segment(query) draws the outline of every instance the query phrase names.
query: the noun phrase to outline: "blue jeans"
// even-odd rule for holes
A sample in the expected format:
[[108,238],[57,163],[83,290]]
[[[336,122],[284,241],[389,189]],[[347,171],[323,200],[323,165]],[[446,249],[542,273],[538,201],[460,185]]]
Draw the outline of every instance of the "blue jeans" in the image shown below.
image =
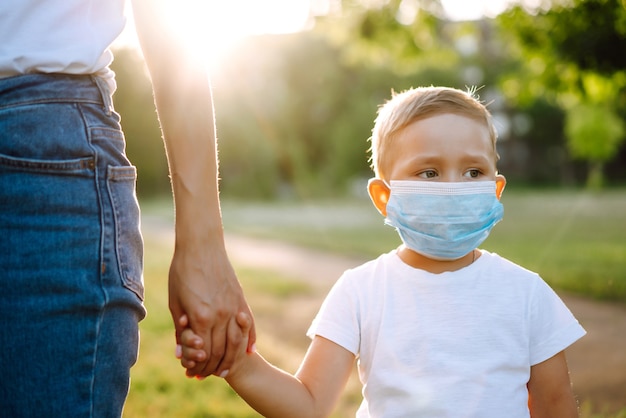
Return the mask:
[[143,304],[143,244],[139,228],[139,211],[135,193],[136,171],[126,158],[124,137],[105,82],[90,76],[32,74],[0,80],[0,415],[10,417],[119,417],[128,392],[130,367],[136,362],[138,347],[138,323],[145,315]]

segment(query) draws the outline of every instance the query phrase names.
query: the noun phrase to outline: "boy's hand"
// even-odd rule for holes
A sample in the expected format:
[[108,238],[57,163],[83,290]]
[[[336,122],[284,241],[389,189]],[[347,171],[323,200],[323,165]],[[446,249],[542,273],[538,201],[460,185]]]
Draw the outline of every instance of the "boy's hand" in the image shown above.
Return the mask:
[[189,323],[187,316],[184,315],[179,319],[178,324],[183,330],[180,336],[180,344],[176,346],[176,357],[181,360],[181,364],[187,371],[187,376],[192,377],[195,376],[190,373],[190,369],[196,368],[197,362],[205,362],[207,355],[203,349],[204,347],[204,341],[188,327]]
[[[180,359],[182,366],[188,369],[186,373],[188,377],[194,377],[203,378],[203,376],[198,376],[191,372],[198,362],[206,361],[207,354],[204,350],[204,342],[201,337],[194,333],[192,329],[188,327],[188,318],[184,315],[179,319],[179,325],[184,329],[180,336],[181,345],[177,346],[176,357]],[[245,336],[245,340],[242,345],[247,348],[248,342],[248,337],[252,324],[252,318],[245,312],[241,312],[236,316],[236,321],[232,320],[229,326],[229,332],[236,332],[241,333]],[[241,350],[233,360],[236,364],[242,355],[249,350]],[[224,370],[218,375],[224,379],[228,374],[230,370]],[[253,352],[255,347],[248,351]]]

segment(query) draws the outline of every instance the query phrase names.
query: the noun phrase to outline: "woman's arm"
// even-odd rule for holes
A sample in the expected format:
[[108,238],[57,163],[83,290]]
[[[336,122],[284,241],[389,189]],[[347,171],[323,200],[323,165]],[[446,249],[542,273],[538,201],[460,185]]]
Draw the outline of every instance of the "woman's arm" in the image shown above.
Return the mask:
[[[208,74],[201,61],[190,55],[177,34],[170,30],[163,0],[133,0],[133,10],[137,31],[151,78],[157,110],[165,144],[175,203],[175,247],[169,275],[169,293],[170,309],[175,322],[177,342],[182,331],[177,320],[185,313],[193,330],[202,337],[207,357],[186,373],[190,375],[204,376],[221,373],[229,368],[244,339],[238,327],[230,325],[238,312],[245,312],[252,316],[225,249],[218,190],[218,169],[212,96]],[[256,339],[253,322],[248,340],[251,347]]]

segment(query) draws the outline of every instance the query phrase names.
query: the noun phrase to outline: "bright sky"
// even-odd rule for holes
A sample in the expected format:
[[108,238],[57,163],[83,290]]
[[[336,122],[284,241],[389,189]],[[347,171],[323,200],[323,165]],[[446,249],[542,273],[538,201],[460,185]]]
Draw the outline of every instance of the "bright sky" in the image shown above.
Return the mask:
[[508,4],[513,2],[506,0],[441,0],[442,5],[449,17],[453,20],[475,20],[480,18],[483,16],[494,17],[505,10]]
[[[320,0],[188,0],[181,1],[173,0],[168,3],[171,7],[167,12],[172,22],[186,39],[189,47],[201,54],[205,55],[210,62],[220,61],[218,57],[230,49],[234,43],[248,35],[267,33],[285,33],[296,32],[305,28],[309,20],[309,13],[311,9],[310,1],[319,2]],[[131,8],[126,9],[129,17],[126,30],[118,40],[116,44],[137,46]]]
[[[240,39],[250,34],[271,33],[287,33],[301,30],[311,23],[309,19],[310,11],[314,14],[322,15],[336,4],[338,0],[188,0],[181,1],[171,0],[171,8],[168,12],[174,23],[188,40],[189,47],[206,56],[210,63],[214,63]],[[470,20],[477,19],[484,15],[492,17],[503,11],[512,0],[441,0],[443,6],[452,20]],[[128,34],[120,38],[120,43],[134,43],[133,37]],[[128,32],[135,32],[130,18]],[[414,0],[404,0],[411,4]]]

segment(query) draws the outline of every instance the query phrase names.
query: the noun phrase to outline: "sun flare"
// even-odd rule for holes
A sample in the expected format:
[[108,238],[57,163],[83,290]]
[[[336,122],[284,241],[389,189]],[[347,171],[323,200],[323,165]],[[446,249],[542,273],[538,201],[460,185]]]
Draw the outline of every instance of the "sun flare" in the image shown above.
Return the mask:
[[168,18],[191,52],[199,58],[206,60],[209,64],[213,64],[239,41],[247,36],[265,33],[286,33],[299,31],[305,27],[309,21],[310,0],[268,0],[264,1],[252,0],[185,0],[181,1],[168,1],[166,5]]

